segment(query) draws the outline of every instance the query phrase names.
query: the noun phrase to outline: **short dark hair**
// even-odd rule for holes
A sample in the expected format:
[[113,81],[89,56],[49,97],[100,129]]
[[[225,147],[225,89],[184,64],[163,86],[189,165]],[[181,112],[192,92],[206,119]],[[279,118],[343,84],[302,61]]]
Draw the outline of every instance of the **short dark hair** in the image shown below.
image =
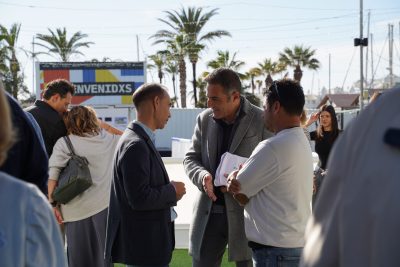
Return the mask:
[[71,93],[72,96],[75,92],[75,86],[71,83],[68,81],[64,79],[57,79],[47,83],[45,90],[44,88],[43,97],[44,99],[48,100],[54,95],[59,94],[61,98],[65,98],[68,93]]
[[205,81],[209,84],[216,84],[220,85],[224,88],[224,92],[227,94],[236,91],[238,91],[240,94],[242,90],[242,87],[240,79],[237,73],[231,69],[227,68],[218,68],[209,74],[205,79]]
[[305,98],[304,94],[303,89],[300,84],[296,81],[291,79],[280,79],[282,80],[274,81],[266,92],[267,101],[271,107],[274,102],[278,101],[288,114],[293,115],[301,116],[304,106],[305,102]]
[[156,96],[159,96],[160,98],[164,97],[167,92],[168,91],[166,87],[160,84],[156,83],[148,83],[142,85],[137,89],[135,91],[132,96],[132,100],[135,107],[138,108],[141,104],[147,100],[152,99]]

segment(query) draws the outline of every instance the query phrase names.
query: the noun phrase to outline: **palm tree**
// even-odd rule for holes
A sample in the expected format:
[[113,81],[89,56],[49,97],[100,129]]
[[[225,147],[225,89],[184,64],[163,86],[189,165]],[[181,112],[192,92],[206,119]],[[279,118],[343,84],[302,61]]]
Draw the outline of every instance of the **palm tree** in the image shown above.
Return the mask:
[[[152,55],[149,56],[149,60],[150,58],[154,64],[155,67],[157,68],[158,76],[160,84],[162,84],[162,80],[164,75],[163,76],[163,71],[165,59],[165,54],[160,51],[159,50],[156,54]],[[151,66],[150,64],[149,66]]]
[[198,61],[200,52],[202,50],[206,47],[205,46],[201,44],[190,43],[189,46],[189,54],[188,52],[189,60],[192,64],[192,68],[193,80],[192,79],[193,86],[193,90],[195,106],[196,108],[198,100],[197,99],[197,90],[196,71],[196,65]]
[[230,57],[230,52],[228,51],[224,51],[218,50],[217,53],[217,58],[208,62],[207,66],[213,69],[222,68],[220,67],[226,68],[230,68],[236,72],[240,71],[238,70],[245,65],[245,62],[236,59],[237,52],[234,53],[232,57]]
[[166,31],[159,31],[154,35],[149,38],[154,38],[157,40],[152,44],[157,44],[162,43],[166,45],[165,53],[169,53],[172,58],[178,63],[179,81],[180,92],[181,98],[181,107],[186,109],[186,66],[185,57],[188,51],[188,39],[186,34],[181,34],[177,35],[173,33],[169,33]]
[[252,68],[244,75],[249,78],[251,82],[251,86],[252,94],[254,94],[255,84],[255,78],[261,75],[262,73],[261,69],[256,67]]
[[80,32],[80,31],[73,34],[69,41],[67,38],[67,34],[65,26],[63,29],[59,28],[56,29],[56,33],[49,28],[48,29],[50,33],[49,35],[43,34],[37,34],[36,38],[40,40],[45,43],[34,43],[48,50],[46,54],[52,54],[60,58],[64,62],[68,62],[71,56],[75,54],[83,55],[84,54],[78,50],[83,47],[88,48],[94,42],[84,42],[81,40],[89,36]]
[[1,27],[0,30],[0,73],[6,73],[4,72],[8,71],[7,62],[7,47],[3,43],[4,37],[1,33]]
[[199,108],[207,108],[207,101],[206,88],[207,84],[204,80],[205,77],[203,72],[203,75],[197,79],[197,84],[199,88],[199,100],[196,107]]
[[301,66],[312,70],[316,70],[320,67],[320,63],[317,59],[312,57],[315,55],[316,50],[311,50],[311,47],[306,47],[295,45],[293,49],[285,48],[283,52],[279,53],[279,60],[287,65],[295,68],[294,73],[294,79],[300,83],[302,77],[302,73]]
[[273,62],[270,58],[269,58],[264,59],[261,63],[257,63],[263,75],[266,75],[265,82],[266,89],[267,88],[271,85],[273,81],[272,76],[276,74],[280,73],[286,70],[286,64],[282,62],[278,61],[279,62]]
[[[16,23],[11,26],[10,30],[0,24],[0,41],[4,41],[4,47],[1,48],[1,54],[2,60],[1,64],[4,71],[4,81],[6,90],[10,92],[13,96],[13,97],[17,99],[20,87],[23,83],[23,76],[19,75],[20,69],[20,65],[18,60],[16,56],[16,45],[18,40],[21,24],[16,24]],[[8,66],[5,64],[8,60]]]
[[[167,56],[166,64],[165,69],[166,72],[171,75],[172,82],[173,86],[174,98],[177,99],[176,86],[176,76],[178,73],[178,65],[176,61],[171,57]],[[179,107],[178,101],[177,103],[177,107]]]
[[256,80],[255,83],[256,83],[259,94],[261,95],[261,90],[263,83],[263,81],[261,80]]
[[187,44],[186,39],[184,35],[178,35],[168,45],[169,51],[172,51],[171,55],[172,54],[178,64],[179,80],[180,93],[181,105],[182,108],[186,108],[186,66],[185,57],[187,50]]
[[224,51],[218,50],[217,53],[217,58],[208,62],[207,63],[207,67],[214,69],[221,68],[228,68],[233,70],[237,73],[241,80],[242,79],[246,79],[246,75],[238,71],[245,65],[245,62],[236,59],[237,52],[233,53],[232,58],[229,51]]
[[96,62],[94,63],[103,62],[110,62],[114,61],[110,58],[108,57],[104,57],[100,60],[96,58],[92,58],[94,59],[90,60],[90,62]]
[[163,43],[166,39],[170,39],[177,35],[185,35],[186,51],[185,56],[188,55],[193,69],[193,88],[195,103],[197,103],[196,80],[196,66],[200,52],[206,48],[206,43],[223,36],[231,36],[229,32],[222,30],[215,30],[203,34],[202,31],[204,27],[211,18],[217,14],[217,8],[207,12],[200,8],[192,7],[188,7],[186,11],[183,7],[180,11],[165,11],[166,15],[166,19],[158,19],[172,28],[169,30],[161,30],[151,37],[159,40],[161,39]]
[[209,74],[209,72],[205,71],[197,78],[196,84],[197,83],[199,90],[199,98],[196,106],[194,107],[199,108],[207,108],[207,96],[206,91],[207,83],[205,80],[205,79]]
[[7,48],[1,44],[1,38],[0,40],[0,74],[4,75],[8,70],[8,68],[6,64],[7,56]]

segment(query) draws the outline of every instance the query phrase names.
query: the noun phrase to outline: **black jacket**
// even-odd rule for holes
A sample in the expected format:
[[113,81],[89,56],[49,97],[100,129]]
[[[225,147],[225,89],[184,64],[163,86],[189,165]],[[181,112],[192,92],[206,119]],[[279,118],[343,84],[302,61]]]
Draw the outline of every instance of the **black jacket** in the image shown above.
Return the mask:
[[131,123],[125,131],[119,142],[114,160],[114,166],[107,227],[106,246],[105,257],[113,262],[123,263],[130,265],[165,265],[170,262],[175,244],[174,233],[174,225],[171,221],[171,214],[170,207],[176,205],[176,195],[174,187],[171,183],[161,158],[152,142],[140,125]]
[[57,111],[53,109],[50,105],[45,102],[37,99],[33,105],[24,110],[31,113],[39,125],[41,129],[47,152],[49,159],[52,153],[53,148],[58,139],[62,137],[67,135],[67,130],[62,118]]

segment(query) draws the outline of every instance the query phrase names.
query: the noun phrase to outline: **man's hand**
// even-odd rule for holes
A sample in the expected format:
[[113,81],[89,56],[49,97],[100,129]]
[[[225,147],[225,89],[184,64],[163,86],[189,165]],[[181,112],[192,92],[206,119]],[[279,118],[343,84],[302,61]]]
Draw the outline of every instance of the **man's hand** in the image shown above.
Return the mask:
[[205,191],[208,196],[212,201],[216,201],[217,198],[215,194],[214,193],[214,188],[212,178],[213,177],[209,174],[208,174],[203,177],[203,181],[202,182],[204,191]]
[[175,188],[176,194],[176,198],[178,202],[181,198],[182,198],[184,194],[186,194],[185,184],[183,182],[171,181],[171,183]]
[[[222,186],[221,185],[220,190],[222,193],[227,193],[228,191],[227,190],[227,186]],[[223,176],[227,179],[229,175],[229,173],[224,173]]]
[[241,193],[239,193],[241,189],[241,185],[239,181],[236,178],[239,171],[240,170],[235,170],[237,171],[233,171],[228,177],[227,182],[227,188],[228,192],[232,194],[234,198],[241,206],[245,206],[249,201],[249,198],[245,195]]
[[241,187],[239,181],[236,180],[236,177],[239,171],[240,170],[236,170],[229,174],[229,175],[227,179],[227,191],[232,194],[236,194],[240,192]]
[[234,199],[238,202],[240,206],[244,206],[249,202],[249,198],[245,195],[240,193],[233,195]]

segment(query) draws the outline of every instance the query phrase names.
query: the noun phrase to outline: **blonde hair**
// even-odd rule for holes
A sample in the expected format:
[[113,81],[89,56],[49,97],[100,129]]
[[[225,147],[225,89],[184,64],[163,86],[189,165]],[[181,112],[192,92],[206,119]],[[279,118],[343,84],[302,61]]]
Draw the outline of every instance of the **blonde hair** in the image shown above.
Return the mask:
[[13,129],[10,110],[9,106],[8,101],[4,92],[3,86],[0,81],[0,126],[1,124],[0,131],[0,167],[4,163],[7,157],[7,153],[14,143],[15,139],[15,135]]
[[69,111],[65,114],[64,119],[68,133],[71,134],[84,137],[87,136],[94,136],[100,134],[100,126],[95,112],[93,108],[86,106],[75,106]]

